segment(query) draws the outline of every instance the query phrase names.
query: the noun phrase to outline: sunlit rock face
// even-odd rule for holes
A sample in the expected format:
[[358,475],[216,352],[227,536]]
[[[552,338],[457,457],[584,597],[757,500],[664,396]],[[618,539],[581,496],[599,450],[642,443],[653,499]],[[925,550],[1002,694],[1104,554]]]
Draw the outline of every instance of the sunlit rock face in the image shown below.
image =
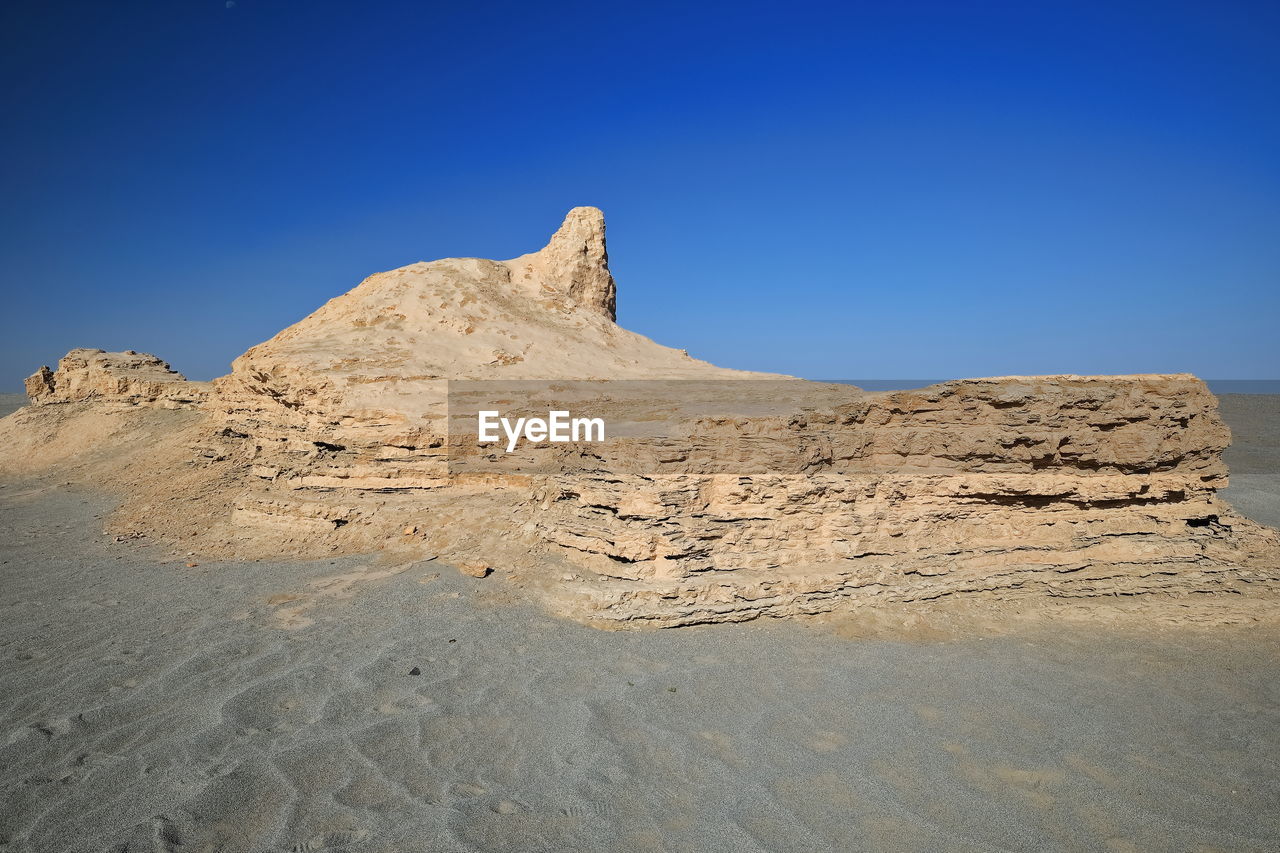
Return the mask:
[[[603,216],[597,208],[574,207],[544,249],[506,262],[467,258],[418,263],[373,276],[237,359],[230,375],[217,380],[213,408],[230,431],[253,437],[261,447],[262,462],[302,481],[401,488],[436,484],[443,471],[447,380],[752,378],[761,375],[718,368],[621,328],[614,323],[615,285],[607,265]],[[343,452],[315,459],[317,442]]]
[[611,321],[616,321],[616,285],[608,267],[608,257],[605,241],[605,226],[603,213],[595,207],[578,207],[571,210],[546,247],[539,251],[505,262],[511,273],[512,281],[536,298],[554,294],[566,297],[579,308],[601,315]]
[[[719,368],[619,328],[601,211],[575,207],[544,249],[509,261],[462,258],[419,263],[375,275],[240,357],[214,388],[171,457],[153,453],[154,478],[133,474],[133,488],[161,492],[166,465],[202,480],[186,516],[207,515],[193,532],[237,553],[308,554],[388,548],[511,573],[559,611],[596,623],[666,626],[801,614],[961,594],[1084,596],[1280,587],[1280,542],[1275,531],[1242,518],[1216,496],[1228,479],[1220,456],[1230,438],[1207,386],[1191,375],[1005,377],[951,382],[912,391],[884,393]],[[628,428],[600,445],[557,446],[504,457],[457,425],[458,387],[478,385],[508,403],[582,408]],[[27,380],[33,402],[199,401],[202,392],[154,357],[81,350]]]
[[[1205,384],[1189,376],[1059,377],[957,381],[909,392],[837,395],[821,404],[748,420],[704,421],[682,441],[663,440],[641,475],[582,469],[542,480],[532,521],[541,537],[564,548],[574,563],[606,580],[580,586],[579,612],[601,618],[675,624],[807,613],[885,601],[914,601],[954,594],[1082,596],[1201,591],[1273,584],[1280,577],[1276,533],[1241,517],[1215,495],[1228,481],[1220,455],[1230,439]],[[738,455],[747,430],[754,441],[749,459]],[[750,475],[714,464],[727,456]]]
[[33,405],[41,405],[95,400],[108,403],[138,405],[178,405],[193,404],[207,398],[208,384],[191,382],[156,356],[132,351],[108,352],[98,349],[74,349],[60,360],[56,372],[45,365],[25,381],[25,390]]

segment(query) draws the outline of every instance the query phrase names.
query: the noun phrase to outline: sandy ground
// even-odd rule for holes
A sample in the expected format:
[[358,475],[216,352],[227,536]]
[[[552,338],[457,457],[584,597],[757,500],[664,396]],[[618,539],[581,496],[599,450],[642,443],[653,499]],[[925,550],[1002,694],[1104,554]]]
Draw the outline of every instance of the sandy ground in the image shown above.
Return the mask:
[[[762,621],[655,632],[603,632],[560,621],[512,600],[500,576],[474,580],[435,562],[396,566],[373,559],[185,565],[139,539],[119,542],[100,533],[107,500],[47,482],[0,485],[0,851],[102,851],[801,850],[1280,850],[1280,627],[1249,599],[1214,602],[1220,619],[1179,627],[1116,603],[1111,627],[1069,616],[1013,618],[935,608],[801,622]],[[1222,408],[1237,434],[1230,499],[1260,521],[1280,521],[1279,397],[1227,397]]]
[[1233,506],[1248,517],[1271,526],[1280,527],[1280,395],[1229,394],[1220,396],[1220,411],[1233,432],[1233,445],[1223,454],[1229,468],[1231,487],[1223,494]]

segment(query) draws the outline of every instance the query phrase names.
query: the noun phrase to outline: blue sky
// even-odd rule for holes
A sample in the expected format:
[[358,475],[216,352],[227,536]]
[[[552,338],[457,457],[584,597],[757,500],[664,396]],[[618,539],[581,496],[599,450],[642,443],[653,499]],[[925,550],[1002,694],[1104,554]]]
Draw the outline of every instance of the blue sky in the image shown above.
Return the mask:
[[76,345],[155,352],[195,379],[219,375],[238,354],[376,271],[444,256],[511,257],[540,247],[570,206],[589,203],[605,209],[622,325],[721,364],[814,377],[955,377],[1017,373],[1191,371],[1211,378],[1280,378],[1280,5],[1273,3],[888,2],[882,3],[362,3],[172,0],[73,4],[16,0],[0,11],[6,128],[0,136],[3,195],[0,388],[18,389],[22,377]]

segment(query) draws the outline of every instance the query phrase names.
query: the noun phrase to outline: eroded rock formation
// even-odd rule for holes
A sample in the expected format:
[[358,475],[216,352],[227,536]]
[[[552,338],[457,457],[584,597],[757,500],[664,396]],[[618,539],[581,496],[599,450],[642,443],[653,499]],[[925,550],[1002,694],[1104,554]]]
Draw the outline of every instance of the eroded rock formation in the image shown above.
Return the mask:
[[169,364],[153,355],[128,350],[123,352],[106,352],[100,349],[73,349],[60,360],[56,372],[44,365],[25,381],[26,392],[33,405],[76,402],[94,400],[113,404],[178,406],[195,404],[207,398],[209,387],[207,383],[188,382],[183,375],[172,370]]
[[[883,393],[718,368],[618,328],[601,213],[576,207],[544,249],[506,262],[450,258],[378,274],[241,356],[192,418],[183,419],[168,463],[186,477],[182,535],[225,551],[313,554],[389,547],[521,575],[563,612],[597,623],[669,625],[797,614],[958,594],[1082,596],[1280,587],[1280,537],[1239,515],[1215,495],[1228,481],[1221,455],[1230,438],[1206,385],[1189,375],[1009,377],[951,382],[915,391]],[[480,445],[455,419],[463,379],[514,405],[549,403],[559,395],[632,427],[601,446],[559,446],[506,457]],[[199,401],[200,391],[153,357],[79,350],[27,380],[33,403]]]
[[234,361],[231,374],[216,380],[211,409],[229,434],[244,436],[255,445],[258,470],[299,486],[398,489],[445,485],[446,400],[449,380],[636,379],[721,378],[762,376],[719,368],[620,328],[614,321],[615,286],[607,267],[602,213],[593,207],[575,207],[544,249],[506,262],[467,258],[420,263],[375,275]]
[[540,506],[532,521],[539,535],[563,548],[573,562],[608,580],[578,585],[580,611],[593,617],[675,624],[823,611],[846,604],[929,599],[960,592],[1070,596],[1223,589],[1254,582],[1272,583],[1279,577],[1275,533],[1240,517],[1215,496],[1228,475],[1219,455],[1230,439],[1206,386],[1189,376],[1077,377],[1063,376],[951,382],[918,391],[856,396],[750,422],[755,436],[770,439],[751,450],[752,475],[725,470],[713,448],[734,448],[743,425],[725,420],[701,423],[681,442],[664,439],[640,476],[584,467],[540,480]]

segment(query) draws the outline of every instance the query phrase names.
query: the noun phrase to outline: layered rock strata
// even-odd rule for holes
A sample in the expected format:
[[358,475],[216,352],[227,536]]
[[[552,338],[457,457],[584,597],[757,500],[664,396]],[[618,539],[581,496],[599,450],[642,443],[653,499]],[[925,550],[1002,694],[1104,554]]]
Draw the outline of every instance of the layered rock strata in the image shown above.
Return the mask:
[[[236,360],[229,375],[216,380],[192,434],[212,513],[260,543],[288,541],[302,553],[342,547],[417,546],[457,562],[537,575],[553,607],[589,622],[663,626],[820,612],[888,601],[914,601],[956,594],[1081,596],[1280,588],[1280,537],[1239,515],[1215,495],[1228,481],[1221,455],[1230,438],[1207,387],[1191,375],[1010,377],[950,382],[914,391],[883,393],[718,368],[619,328],[601,213],[576,207],[544,249],[509,261],[446,259],[377,274]],[[79,400],[191,403],[198,391],[155,357],[74,350],[58,369],[27,380],[34,403]],[[465,417],[476,405],[463,386],[510,408],[571,405],[626,426],[602,444],[574,443],[504,455],[479,444]]]
[[665,625],[803,613],[881,601],[911,601],[969,592],[1071,596],[1215,590],[1280,579],[1276,533],[1241,517],[1215,495],[1228,475],[1219,455],[1230,438],[1205,385],[1189,376],[1077,377],[1063,376],[951,382],[918,391],[876,395],[852,394],[846,402],[748,422],[755,441],[745,458],[740,452],[743,424],[725,419],[704,420],[682,440],[640,441],[623,454],[643,461],[644,473],[619,473],[625,466],[587,464],[537,481],[538,510],[530,515],[539,535],[564,549],[573,562],[608,581],[578,585],[580,611],[597,619],[646,620]]

